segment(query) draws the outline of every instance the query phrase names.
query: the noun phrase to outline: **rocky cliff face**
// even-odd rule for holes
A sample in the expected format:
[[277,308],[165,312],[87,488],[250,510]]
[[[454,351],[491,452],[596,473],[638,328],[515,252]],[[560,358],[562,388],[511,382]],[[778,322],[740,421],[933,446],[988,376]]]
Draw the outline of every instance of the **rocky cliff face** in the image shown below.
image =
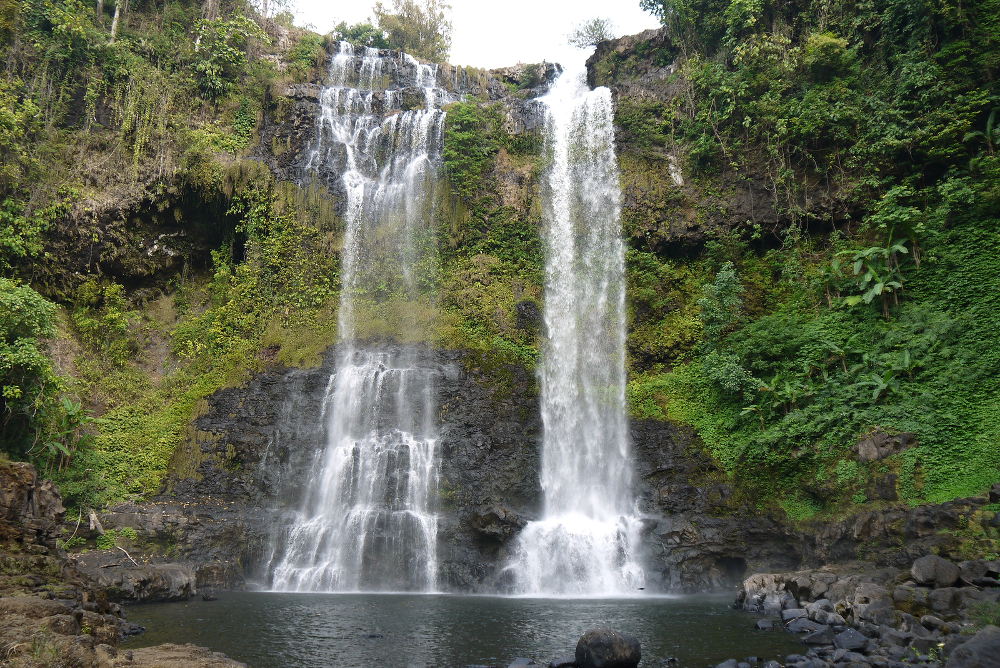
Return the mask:
[[[277,366],[260,373],[242,387],[223,390],[210,397],[175,456],[166,489],[154,503],[119,505],[103,516],[107,528],[133,528],[140,538],[142,558],[156,564],[181,563],[184,572],[161,587],[126,575],[111,585],[128,597],[155,598],[187,597],[199,587],[241,587],[258,578],[281,528],[282,512],[296,507],[313,453],[326,445],[320,406],[337,353],[331,347],[317,368],[292,369]],[[896,568],[931,550],[958,555],[959,533],[971,526],[996,533],[997,516],[982,497],[922,508],[893,507],[893,499],[874,493],[886,506],[839,520],[799,525],[753,506],[711,461],[692,432],[666,422],[639,419],[630,426],[641,508],[646,518],[645,549],[653,586],[681,592],[736,586],[748,572],[783,571],[861,558]],[[538,465],[541,427],[534,374],[517,365],[498,368],[474,353],[422,347],[418,358],[437,369],[441,460],[439,550],[442,587],[455,590],[493,590],[511,537],[539,511]],[[682,156],[668,143],[639,136],[628,120],[629,109],[650,105],[665,110],[685,89],[674,68],[678,53],[661,30],[602,44],[588,64],[592,84],[610,86],[617,96],[619,149],[625,193],[624,221],[628,235],[666,253],[689,251],[717,232],[753,222],[778,228],[788,222],[776,214],[765,183],[753,180],[736,182],[723,173],[712,185],[686,179]],[[315,133],[321,81],[289,86],[268,112],[256,156],[281,179],[302,182],[302,160]],[[533,132],[542,121],[535,98],[558,71],[548,65],[479,72],[441,67],[437,84],[453,92],[473,94],[501,103],[510,132]],[[406,95],[405,68],[388,71]],[[878,447],[861,444],[858,457],[878,456]],[[833,199],[804,203],[805,207],[837,207]],[[518,175],[512,166],[508,174],[492,174],[500,181]],[[85,566],[97,570],[106,565],[98,560]]]
[[[652,587],[672,591],[717,590],[736,586],[748,573],[785,571],[861,559],[897,569],[932,550],[958,557],[961,527],[996,520],[985,496],[935,506],[881,508],[834,521],[792,525],[781,515],[760,511],[712,464],[691,432],[666,422],[635,420],[630,429],[646,529],[644,545]],[[336,347],[329,348],[320,367],[304,369],[275,368],[257,376],[244,387],[224,390],[211,397],[184,448],[177,453],[167,490],[155,504],[120,505],[104,516],[107,527],[134,527],[149,545],[169,546],[172,560],[184,563],[196,574],[198,587],[242,587],[249,580],[260,579],[275,540],[280,540],[283,512],[295,509],[316,450],[326,446],[321,404],[336,357]],[[473,353],[419,347],[418,361],[436,368],[440,433],[439,552],[441,587],[456,591],[494,591],[503,585],[497,576],[510,542],[525,522],[538,516],[541,493],[537,476],[542,424],[534,375],[522,368],[486,369]]]
[[[329,348],[320,367],[308,369],[276,368],[259,375],[244,387],[225,390],[212,397],[186,443],[175,457],[174,472],[161,499],[154,504],[122,504],[102,517],[109,528],[133,527],[148,546],[170,545],[173,556],[197,571],[199,586],[243,586],[245,577],[258,578],[274,541],[280,539],[283,512],[297,507],[314,453],[325,446],[325,421],[321,418],[322,402],[336,357],[336,347]],[[516,367],[485,372],[474,354],[419,347],[417,360],[436,369],[441,456],[439,553],[442,585],[454,590],[470,590],[488,586],[505,543],[537,511],[540,495],[537,471],[541,427],[534,376]]]

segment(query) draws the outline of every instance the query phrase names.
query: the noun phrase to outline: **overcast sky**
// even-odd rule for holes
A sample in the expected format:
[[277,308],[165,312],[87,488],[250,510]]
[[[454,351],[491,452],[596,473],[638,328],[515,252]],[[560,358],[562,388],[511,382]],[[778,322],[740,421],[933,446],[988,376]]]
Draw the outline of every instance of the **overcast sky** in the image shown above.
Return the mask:
[[[582,21],[596,16],[612,20],[617,35],[633,34],[659,25],[656,18],[640,9],[638,0],[452,0],[453,43],[450,61],[454,64],[481,67],[495,67],[546,60],[560,62],[566,58],[565,45],[567,35]],[[375,0],[291,0],[299,25],[312,25],[317,32],[326,33],[342,20],[353,23],[369,19]],[[384,5],[391,6],[391,0],[385,0]]]

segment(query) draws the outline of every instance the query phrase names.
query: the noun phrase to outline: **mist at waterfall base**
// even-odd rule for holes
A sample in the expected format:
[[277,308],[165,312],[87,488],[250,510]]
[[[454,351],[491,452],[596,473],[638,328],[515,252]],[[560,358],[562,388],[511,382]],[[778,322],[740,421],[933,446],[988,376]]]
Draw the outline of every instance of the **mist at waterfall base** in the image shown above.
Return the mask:
[[643,665],[656,666],[662,658],[677,657],[677,668],[712,665],[729,658],[754,655],[766,659],[780,659],[803,648],[793,634],[754,632],[752,616],[729,608],[730,596],[655,597],[620,600],[585,600],[433,595],[317,594],[221,592],[217,601],[128,606],[128,620],[147,626],[148,632],[124,644],[121,650],[167,642],[189,642],[214,649],[258,668],[302,668],[322,666],[456,667],[474,665],[506,665],[518,657],[534,658],[541,666],[556,658],[573,654],[577,639],[588,629],[607,626],[626,631],[641,640]]

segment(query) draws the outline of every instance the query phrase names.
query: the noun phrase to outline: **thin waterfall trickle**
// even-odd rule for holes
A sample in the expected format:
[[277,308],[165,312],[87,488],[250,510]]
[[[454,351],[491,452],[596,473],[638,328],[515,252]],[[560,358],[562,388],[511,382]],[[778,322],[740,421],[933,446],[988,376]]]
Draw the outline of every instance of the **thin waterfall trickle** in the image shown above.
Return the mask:
[[588,89],[582,70],[566,70],[543,99],[546,109],[545,141],[549,165],[543,183],[546,260],[544,317],[548,332],[540,372],[544,434],[541,479],[545,502],[542,519],[527,524],[520,534],[508,569],[516,594],[621,595],[644,587],[644,574],[636,553],[640,524],[633,495],[625,396],[625,302],[624,251],[620,226],[621,198],[618,167],[614,149],[613,104],[608,88]]
[[[410,314],[430,300],[422,273],[433,261],[432,205],[440,157],[444,116],[440,107],[450,95],[436,86],[436,66],[367,47],[360,55],[345,41],[331,60],[327,85],[321,93],[316,139],[304,167],[304,177],[322,179],[341,199],[345,227],[342,256],[338,359],[326,391],[321,415],[292,417],[325,421],[325,447],[316,451],[300,505],[289,527],[279,537],[269,566],[270,588],[283,591],[435,590],[437,573],[437,518],[434,505],[438,481],[434,370],[419,362],[413,346],[364,344],[372,335],[372,322],[390,322],[394,338],[406,338],[416,326]],[[400,105],[404,95],[420,91],[426,106],[404,111]]]

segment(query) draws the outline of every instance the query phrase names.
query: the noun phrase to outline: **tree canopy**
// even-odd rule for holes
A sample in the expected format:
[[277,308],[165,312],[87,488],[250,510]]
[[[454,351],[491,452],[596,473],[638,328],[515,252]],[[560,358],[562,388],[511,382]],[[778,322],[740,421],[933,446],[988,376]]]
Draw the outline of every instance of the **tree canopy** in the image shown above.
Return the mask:
[[441,0],[393,0],[392,8],[388,8],[381,2],[375,3],[374,14],[378,28],[383,31],[391,45],[413,55],[430,61],[441,62],[446,60],[450,52],[452,37],[452,25],[446,13],[452,8]]
[[596,17],[583,22],[578,25],[568,37],[568,43],[572,46],[579,48],[588,48],[593,47],[601,42],[610,40],[614,38],[613,24],[610,20],[605,18]]

